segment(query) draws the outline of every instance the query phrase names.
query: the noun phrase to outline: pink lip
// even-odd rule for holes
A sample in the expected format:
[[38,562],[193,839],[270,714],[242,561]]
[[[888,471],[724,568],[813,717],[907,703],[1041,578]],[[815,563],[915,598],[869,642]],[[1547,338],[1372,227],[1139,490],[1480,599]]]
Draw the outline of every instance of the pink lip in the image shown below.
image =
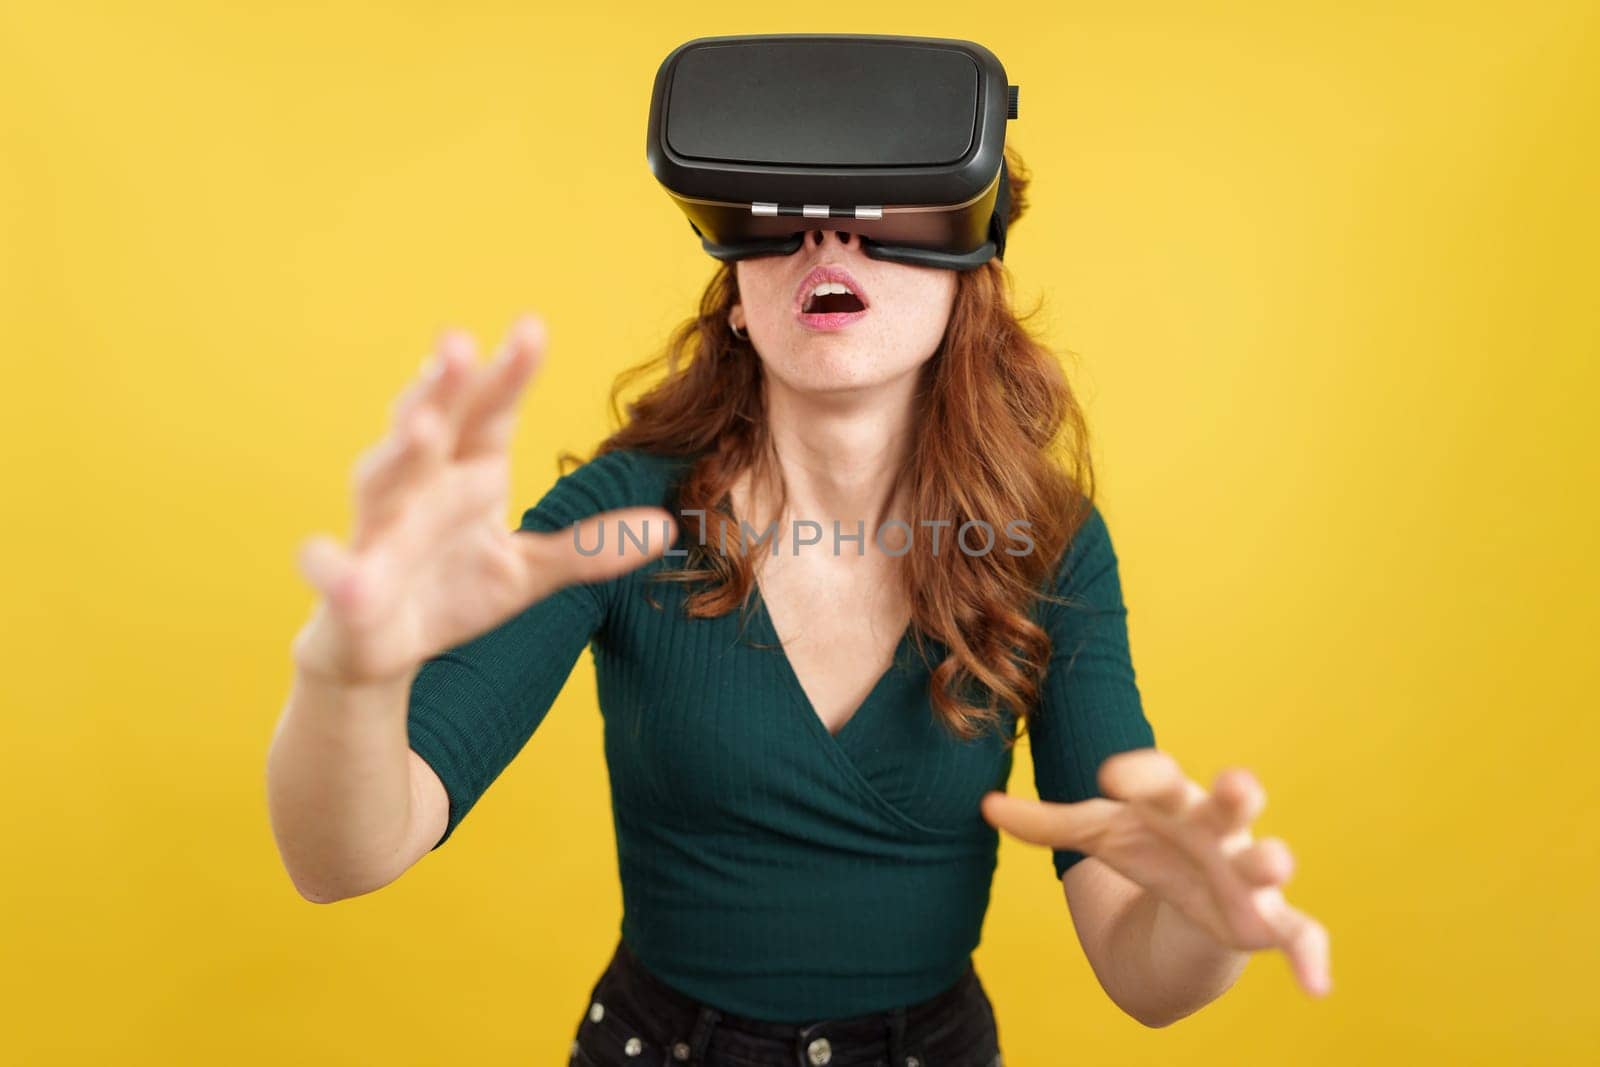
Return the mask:
[[[833,330],[841,328],[865,316],[872,305],[864,289],[849,271],[837,265],[819,265],[810,271],[795,290],[794,313],[798,321],[806,327],[819,330]],[[806,314],[802,311],[809,293],[819,284],[836,281],[847,285],[863,305],[863,310],[854,312],[836,312],[824,314]]]

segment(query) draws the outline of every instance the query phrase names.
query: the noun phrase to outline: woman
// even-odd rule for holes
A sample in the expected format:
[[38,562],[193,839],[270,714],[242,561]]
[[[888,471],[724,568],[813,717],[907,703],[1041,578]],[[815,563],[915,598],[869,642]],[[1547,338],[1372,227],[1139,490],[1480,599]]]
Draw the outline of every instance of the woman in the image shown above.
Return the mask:
[[[1283,901],[1288,849],[1248,831],[1264,796],[1248,771],[1225,771],[1208,794],[1153,745],[1131,667],[1116,558],[1094,499],[1083,418],[1055,360],[1015,318],[999,261],[963,273],[872,260],[849,231],[810,230],[800,252],[724,263],[655,366],[665,375],[629,408],[626,423],[506,532],[507,452],[516,404],[545,347],[539,320],[521,319],[494,361],[479,369],[467,338],[446,334],[431,367],[398,401],[392,432],[358,463],[352,546],[311,538],[299,562],[323,600],[295,640],[296,681],[269,759],[273,822],[288,871],[309,900],[335,900],[386,885],[444,840],[537,728],[585,646],[594,646],[624,897],[621,937],[577,1027],[571,1063],[995,1065],[1001,1063],[997,1021],[971,961],[988,901],[999,828],[1048,847],[1087,957],[1110,997],[1146,1025],[1166,1025],[1221,995],[1255,949],[1283,947],[1308,991],[1328,990],[1326,933]],[[1021,732],[1030,736],[1040,803],[1007,796],[1012,745]],[[1010,148],[1011,226],[1025,209],[1026,171]]]

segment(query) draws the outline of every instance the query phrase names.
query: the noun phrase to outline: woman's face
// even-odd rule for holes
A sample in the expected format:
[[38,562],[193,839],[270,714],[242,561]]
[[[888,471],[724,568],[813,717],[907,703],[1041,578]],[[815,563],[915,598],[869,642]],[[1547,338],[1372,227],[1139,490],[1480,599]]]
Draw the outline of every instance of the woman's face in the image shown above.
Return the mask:
[[[790,255],[755,257],[734,262],[740,302],[731,313],[732,322],[745,328],[768,376],[799,392],[820,392],[857,389],[886,383],[908,375],[930,359],[942,340],[953,304],[957,284],[956,271],[900,264],[868,258],[855,235],[840,231],[808,230],[801,249]],[[800,315],[814,286],[805,282],[816,267],[841,267],[852,280],[847,283],[867,308],[864,314],[838,329],[826,329]]]

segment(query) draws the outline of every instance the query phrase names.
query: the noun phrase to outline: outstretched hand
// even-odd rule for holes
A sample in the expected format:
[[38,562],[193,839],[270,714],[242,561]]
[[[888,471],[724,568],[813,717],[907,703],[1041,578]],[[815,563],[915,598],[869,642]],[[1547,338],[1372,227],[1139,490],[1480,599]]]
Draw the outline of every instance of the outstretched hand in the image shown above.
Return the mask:
[[1328,933],[1320,923],[1289,905],[1280,889],[1294,870],[1287,844],[1277,838],[1253,839],[1250,826],[1265,805],[1265,793],[1250,771],[1234,767],[1217,774],[1211,793],[1185,776],[1173,757],[1152,747],[1112,755],[1101,764],[1098,779],[1103,796],[1075,803],[1036,801],[995,790],[985,795],[979,807],[988,823],[1026,842],[1093,855],[1174,907],[1225,946],[1239,950],[1283,949],[1299,983],[1312,996],[1330,992]]
[[[293,654],[301,670],[344,685],[404,680],[424,660],[477,636],[566,586],[602,581],[643,565],[668,550],[674,521],[663,507],[628,507],[593,515],[562,531],[507,530],[511,441],[520,398],[544,357],[547,334],[542,318],[528,314],[516,320],[496,357],[480,365],[472,336],[454,329],[441,335],[434,355],[392,405],[391,430],[360,457],[353,472],[356,523],[349,545],[326,533],[303,540],[297,555],[300,571],[320,596],[311,618],[294,639]],[[616,536],[616,551],[583,551],[581,544],[597,544],[604,525],[663,532],[636,551]]]

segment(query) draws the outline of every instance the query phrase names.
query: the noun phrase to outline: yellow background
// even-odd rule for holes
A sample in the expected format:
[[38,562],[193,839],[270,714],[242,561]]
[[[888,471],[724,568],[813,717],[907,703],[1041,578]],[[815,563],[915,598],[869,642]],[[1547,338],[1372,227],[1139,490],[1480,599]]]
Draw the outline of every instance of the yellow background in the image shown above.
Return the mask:
[[589,449],[606,430],[605,387],[689,312],[711,266],[643,158],[648,93],[659,60],[688,37],[726,33],[850,31],[970,37],[995,50],[1022,91],[1012,137],[1037,175],[1032,209],[1013,232],[1008,266],[1090,407],[1105,510],[1121,556],[1137,670],[1157,738],[1201,784],[1232,762],[1255,769],[1270,798],[1256,832],[1283,835],[1300,863],[1288,895],[1331,929],[1335,991],[1321,1002],[1299,992],[1281,955],[1258,956],[1229,995],[1177,1026],[1151,1032],[1119,1013],[1092,980],[1043,851],[1006,840],[978,961],[1011,1064],[1575,1063],[1597,1052],[1596,536],[1597,16],[1594,4],[913,4],[777,9],[742,3],[556,6],[502,3],[0,5],[0,281],[5,565],[1,1061],[20,1063],[559,1063],[616,933],[620,902],[592,673],[584,661],[543,728],[448,845],[382,892],[320,908],[298,898],[278,861],[264,806],[263,757],[290,678],[289,640],[312,606],[292,553],[312,530],[349,531],[348,472],[442,324],[465,324],[489,342],[530,306],[550,322],[551,360],[522,408],[509,524],[550,485],[559,449]]

